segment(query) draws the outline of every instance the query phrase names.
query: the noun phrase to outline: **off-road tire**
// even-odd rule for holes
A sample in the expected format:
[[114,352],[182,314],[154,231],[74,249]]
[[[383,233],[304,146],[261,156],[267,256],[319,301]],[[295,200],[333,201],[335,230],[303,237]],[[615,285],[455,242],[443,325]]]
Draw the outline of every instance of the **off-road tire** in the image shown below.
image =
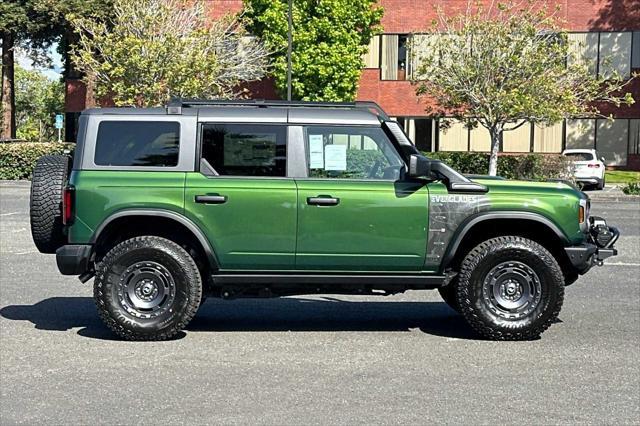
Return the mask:
[[[94,298],[101,318],[109,328],[122,338],[129,340],[165,340],[174,336],[188,324],[197,312],[202,298],[202,278],[194,260],[182,247],[170,240],[154,236],[140,236],[125,241],[112,248],[96,266],[96,276],[94,284]],[[150,313],[131,308],[132,303],[126,289],[131,288],[135,278],[142,271],[136,269],[146,265],[156,265],[152,267],[163,271],[163,276],[174,288],[172,299],[169,295],[164,299],[167,304],[152,317]],[[133,267],[133,275],[129,272]]]
[[460,314],[460,307],[458,303],[457,296],[458,278],[456,275],[445,287],[439,287],[438,291],[440,295],[446,304],[451,308]]
[[50,254],[66,243],[62,218],[62,205],[63,191],[66,184],[70,168],[70,157],[63,155],[42,156],[37,162],[33,172],[30,199],[30,218],[32,238],[36,246],[40,252]]
[[[535,339],[556,321],[562,306],[564,294],[564,280],[562,271],[556,260],[549,251],[539,244],[526,238],[515,236],[502,236],[484,241],[469,252],[462,262],[457,291],[458,302],[464,317],[471,327],[484,337],[493,340],[528,340]],[[529,278],[539,287],[539,298],[537,304],[532,303],[524,306],[525,311],[518,313],[522,317],[504,318],[511,314],[495,308],[491,293],[485,291],[487,283],[500,277],[501,268],[511,268],[516,267],[533,273]],[[497,270],[498,274],[492,275]]]

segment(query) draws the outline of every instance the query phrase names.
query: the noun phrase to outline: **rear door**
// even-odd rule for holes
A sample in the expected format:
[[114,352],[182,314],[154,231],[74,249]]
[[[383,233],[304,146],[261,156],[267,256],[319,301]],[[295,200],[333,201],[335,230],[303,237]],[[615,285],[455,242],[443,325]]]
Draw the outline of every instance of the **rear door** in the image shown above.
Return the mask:
[[428,191],[424,183],[399,180],[404,164],[391,142],[379,126],[306,126],[304,130],[307,158],[307,178],[296,178],[298,189],[298,227],[296,268],[301,270],[344,271],[420,271],[424,265],[428,222]]
[[201,123],[200,142],[201,159],[198,172],[187,174],[185,194],[185,214],[199,225],[206,233],[223,270],[270,270],[293,269],[295,262],[297,203],[296,184],[292,178],[287,177],[287,123],[264,124],[260,123]]

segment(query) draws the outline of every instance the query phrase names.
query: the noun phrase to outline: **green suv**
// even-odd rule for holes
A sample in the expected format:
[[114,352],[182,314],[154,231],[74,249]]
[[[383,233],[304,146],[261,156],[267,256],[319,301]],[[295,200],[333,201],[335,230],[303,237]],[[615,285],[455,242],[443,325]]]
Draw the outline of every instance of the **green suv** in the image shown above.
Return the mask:
[[482,337],[509,340],[536,338],[556,320],[563,302],[564,287],[617,251],[613,247],[620,233],[600,218],[589,216],[589,197],[570,185],[559,182],[521,182],[485,177],[467,178],[441,162],[423,157],[398,126],[374,103],[333,104],[250,101],[185,101],[154,109],[114,108],[87,110],[80,116],[78,142],[72,161],[66,156],[41,157],[34,171],[31,196],[31,225],[34,241],[42,253],[55,253],[59,271],[85,282],[94,277],[94,296],[100,316],[115,333],[128,340],[169,339],[188,324],[206,297],[232,298],[324,294],[390,295],[408,290],[435,289]]

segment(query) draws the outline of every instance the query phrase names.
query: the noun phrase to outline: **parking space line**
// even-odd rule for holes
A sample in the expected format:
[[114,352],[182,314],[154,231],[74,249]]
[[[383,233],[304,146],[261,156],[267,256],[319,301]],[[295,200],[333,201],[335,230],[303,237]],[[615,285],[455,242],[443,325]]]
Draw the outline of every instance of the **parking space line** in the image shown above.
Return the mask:
[[0,217],[8,216],[13,215],[20,214],[20,212],[12,212],[8,213],[4,213],[0,214]]
[[621,262],[609,263],[605,262],[603,266],[640,266],[640,263],[631,263]]

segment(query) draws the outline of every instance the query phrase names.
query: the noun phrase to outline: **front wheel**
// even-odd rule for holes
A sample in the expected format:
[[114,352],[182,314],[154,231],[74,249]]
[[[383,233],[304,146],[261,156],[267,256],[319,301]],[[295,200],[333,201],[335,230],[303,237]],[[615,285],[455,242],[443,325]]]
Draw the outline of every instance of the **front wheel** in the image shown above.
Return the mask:
[[94,284],[94,297],[100,315],[106,325],[122,338],[129,340],[164,340],[172,337],[188,324],[198,309],[202,296],[202,281],[200,273],[192,257],[179,245],[169,240],[154,236],[141,236],[124,241],[109,251],[96,268],[96,278]]
[[457,297],[461,312],[469,324],[483,336],[493,340],[528,340],[536,338],[543,332],[557,319],[562,305],[564,293],[564,278],[560,267],[551,253],[538,243],[525,238],[514,236],[504,236],[485,241],[469,252],[462,263],[457,290]]

